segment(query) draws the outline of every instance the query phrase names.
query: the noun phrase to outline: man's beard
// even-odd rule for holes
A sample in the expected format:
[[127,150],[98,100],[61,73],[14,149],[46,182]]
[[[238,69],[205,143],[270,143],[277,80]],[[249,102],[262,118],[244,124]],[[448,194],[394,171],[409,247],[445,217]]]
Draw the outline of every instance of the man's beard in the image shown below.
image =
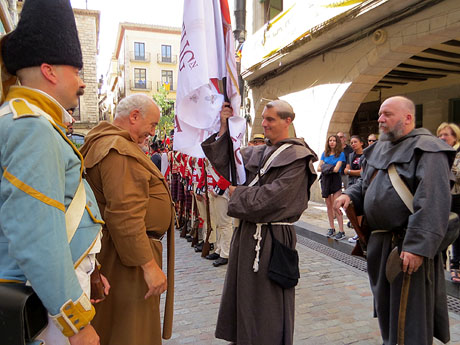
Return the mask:
[[388,128],[388,126],[384,124],[380,124],[379,129],[379,140],[384,141],[389,141],[393,142],[397,140],[403,136],[404,130],[404,124],[402,118],[401,120],[397,122],[393,129],[389,130],[386,134],[383,130],[383,128]]

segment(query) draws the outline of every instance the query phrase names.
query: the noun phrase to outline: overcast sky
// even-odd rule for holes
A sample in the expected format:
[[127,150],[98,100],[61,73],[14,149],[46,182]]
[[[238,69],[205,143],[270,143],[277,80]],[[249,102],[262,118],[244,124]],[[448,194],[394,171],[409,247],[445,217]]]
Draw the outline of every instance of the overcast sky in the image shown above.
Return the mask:
[[73,8],[87,8],[93,10],[97,10],[101,11],[99,42],[98,71],[98,78],[102,73],[105,77],[115,44],[116,35],[118,31],[118,23],[123,22],[131,22],[158,25],[181,27],[182,23],[183,4],[183,0],[71,0]]

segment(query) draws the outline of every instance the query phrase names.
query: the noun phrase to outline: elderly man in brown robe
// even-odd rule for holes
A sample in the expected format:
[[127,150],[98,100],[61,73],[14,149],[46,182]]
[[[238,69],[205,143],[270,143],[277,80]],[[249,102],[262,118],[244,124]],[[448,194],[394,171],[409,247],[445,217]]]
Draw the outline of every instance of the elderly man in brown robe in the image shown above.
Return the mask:
[[[283,289],[268,278],[268,266],[271,252],[272,238],[268,230],[267,223],[272,223],[274,237],[289,248],[296,248],[296,234],[292,225],[307,207],[310,187],[316,178],[312,162],[318,159],[302,138],[289,138],[289,128],[295,116],[292,108],[286,101],[276,100],[267,104],[262,115],[263,119],[262,124],[268,145],[247,147],[242,153],[247,176],[246,186],[229,186],[231,194],[228,206],[228,215],[240,219],[240,224],[233,234],[226,278],[217,322],[216,337],[242,345],[293,345],[295,288]],[[219,133],[208,138],[202,145],[204,151],[208,158],[221,175],[229,180],[228,157],[228,136],[226,119],[232,115],[231,109],[225,106],[221,112],[221,127]],[[265,173],[256,185],[248,186],[271,155],[283,144],[292,144],[275,157]],[[255,250],[258,241],[254,238],[257,225],[262,223],[260,249],[258,255]]]
[[[150,344],[161,344],[160,306],[160,294],[167,290],[166,303],[163,330],[163,338],[168,339],[171,335],[173,307],[173,290],[174,250],[173,225],[174,209],[170,194],[163,175],[138,146],[146,137],[153,134],[160,117],[159,107],[146,95],[133,95],[124,99],[118,104],[113,124],[102,122],[90,131],[81,150],[84,157],[87,179],[94,192],[105,223],[103,230],[102,249],[98,258],[101,265],[101,272],[106,275],[111,283],[111,292],[104,301],[96,305],[96,315],[93,324],[100,336],[102,345]],[[162,239],[166,231],[168,240],[167,279],[162,270]]]

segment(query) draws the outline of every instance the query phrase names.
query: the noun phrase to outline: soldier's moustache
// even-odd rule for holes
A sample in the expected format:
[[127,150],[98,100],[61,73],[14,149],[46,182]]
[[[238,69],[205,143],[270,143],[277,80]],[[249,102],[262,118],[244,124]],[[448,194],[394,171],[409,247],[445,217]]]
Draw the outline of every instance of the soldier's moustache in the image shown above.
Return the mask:
[[77,92],[77,96],[83,96],[84,94],[84,89],[83,88],[79,88]]

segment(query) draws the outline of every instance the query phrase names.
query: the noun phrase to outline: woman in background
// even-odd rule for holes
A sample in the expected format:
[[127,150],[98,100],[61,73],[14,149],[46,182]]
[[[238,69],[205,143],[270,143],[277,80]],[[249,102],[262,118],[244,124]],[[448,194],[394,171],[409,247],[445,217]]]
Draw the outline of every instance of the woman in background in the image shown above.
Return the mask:
[[[362,160],[365,158],[361,155],[363,154],[364,143],[361,137],[357,135],[353,135],[350,140],[350,145],[354,151],[349,156],[347,162],[348,162],[344,170],[344,173],[349,176],[349,186],[353,185],[357,181],[361,174],[362,168]],[[349,243],[355,243],[358,239],[358,234],[348,239]],[[358,222],[361,223],[362,216],[358,216]]]
[[[343,215],[339,212],[335,212],[333,205],[336,198],[341,195],[342,183],[341,177],[339,172],[341,167],[346,161],[342,148],[341,142],[336,135],[329,136],[325,146],[325,150],[322,155],[317,170],[322,173],[321,176],[321,184],[322,196],[325,200],[327,208],[327,212],[330,226],[327,233],[327,237],[333,237],[337,240],[341,240],[345,238],[345,233],[343,227]],[[339,231],[336,235],[334,223],[334,214],[337,219],[339,227]]]
[[[437,136],[458,151],[451,169],[455,177],[455,183],[451,190],[452,197],[451,208],[451,212],[456,212],[460,217],[460,149],[459,151],[460,143],[460,129],[456,124],[443,122],[437,129]],[[460,283],[460,237],[451,245],[450,272],[452,281],[456,283]]]

